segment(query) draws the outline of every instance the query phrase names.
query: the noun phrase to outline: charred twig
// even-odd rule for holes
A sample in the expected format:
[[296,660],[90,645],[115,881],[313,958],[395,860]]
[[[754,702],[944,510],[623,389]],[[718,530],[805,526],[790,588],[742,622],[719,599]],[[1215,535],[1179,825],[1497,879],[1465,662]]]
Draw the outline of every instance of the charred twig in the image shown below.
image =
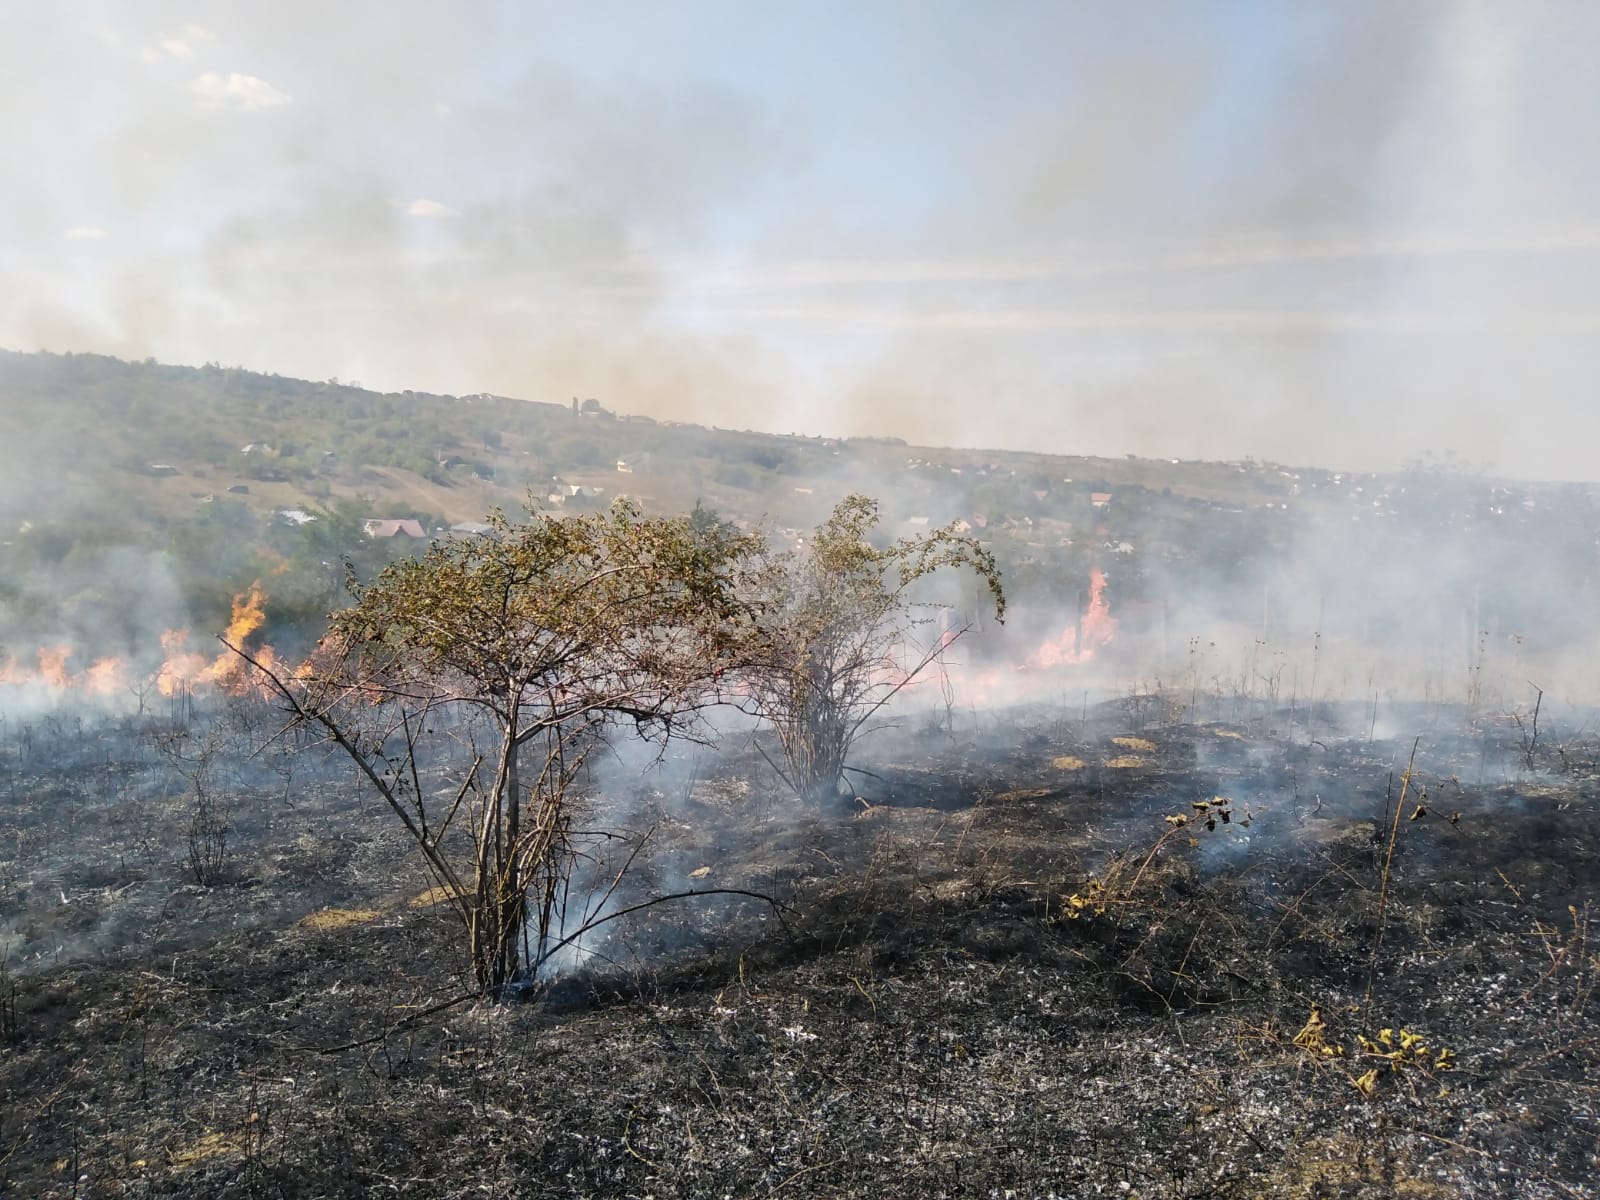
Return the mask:
[[793,1173],[772,1187],[768,1193],[769,1197],[774,1195],[799,1179],[807,1175],[836,1165],[843,1160],[835,1159],[805,1167]]
[[1539,1178],[1544,1182],[1562,1194],[1578,1200],[1582,1200],[1586,1193],[1569,1187],[1558,1180],[1520,1160],[1514,1162],[1495,1152],[1474,1146],[1421,1129],[1412,1129],[1410,1132],[1447,1146],[1474,1154],[1495,1162],[1512,1166],[1519,1171],[1524,1171]]
[[324,1055],[331,1055],[380,1043],[397,1033],[429,1017],[467,1002],[482,998],[485,994],[480,990],[473,990],[410,1014],[379,1034],[337,1045],[325,1047],[290,1047],[294,1051]]
[[693,889],[653,897],[586,922],[581,928],[549,945],[529,967],[535,975],[541,966],[557,953],[602,925],[667,902],[714,895],[735,895],[762,901],[770,906],[787,933],[790,929],[782,917],[785,912],[793,913],[794,909],[765,894],[739,888],[711,888],[707,889]]
[[1377,958],[1383,940],[1392,861],[1397,840],[1401,814],[1404,810],[1406,797],[1413,774],[1415,757],[1420,741],[1420,736],[1414,742],[1407,768],[1402,775],[1400,795],[1394,807],[1391,829],[1381,877],[1377,919],[1377,927],[1369,959],[1369,969],[1364,1004],[1369,1013],[1373,998]]
[[774,760],[761,745],[758,739],[752,737],[752,743],[761,756],[780,778],[786,786],[792,790],[799,791],[788,775]]
[[1529,686],[1535,688],[1536,700],[1531,719],[1531,729],[1523,729],[1520,713],[1514,715],[1521,735],[1524,761],[1528,770],[1532,772],[1535,768],[1534,757],[1539,734],[1538,724],[1543,695],[1543,691],[1530,681]]
[[893,785],[888,779],[873,772],[860,768],[848,766],[840,766],[841,774],[848,772],[868,777],[884,784],[892,799],[893,791]]

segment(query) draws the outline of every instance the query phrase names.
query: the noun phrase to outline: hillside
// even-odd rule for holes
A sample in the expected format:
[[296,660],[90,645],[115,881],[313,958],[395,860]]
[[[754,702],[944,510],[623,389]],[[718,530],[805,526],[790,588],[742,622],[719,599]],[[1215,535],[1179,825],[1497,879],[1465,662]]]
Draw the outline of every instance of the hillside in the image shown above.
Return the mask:
[[[0,354],[0,647],[26,662],[47,645],[69,645],[81,668],[93,654],[145,654],[167,628],[222,629],[235,596],[265,580],[267,631],[281,643],[306,644],[342,596],[347,560],[362,575],[497,506],[517,515],[526,503],[553,514],[600,510],[624,494],[653,510],[683,512],[698,503],[790,542],[801,540],[843,494],[860,491],[880,499],[889,535],[954,523],[992,547],[1008,582],[1017,640],[1034,646],[1083,621],[1095,583],[1126,634],[1147,633],[1148,655],[1121,665],[1136,676],[1224,670],[1201,662],[1220,644],[1230,678],[1283,680],[1287,639],[1301,656],[1337,642],[1365,654],[1387,645],[1431,656],[1410,684],[1469,659],[1479,637],[1552,657],[1579,639],[1600,607],[1594,492],[1586,485],[1537,485],[1485,478],[1447,459],[1386,476],[1252,462],[1216,463],[927,448],[887,439],[802,438],[707,428],[626,414],[606,399],[523,400],[491,395],[380,394],[333,380],[319,383],[208,365],[196,369],[94,355]],[[367,536],[374,519],[395,537]]]
[[30,479],[34,486],[0,492],[0,526],[105,517],[108,509],[143,529],[185,519],[207,497],[240,485],[250,488],[245,504],[262,513],[362,494],[383,512],[425,514],[448,522],[475,520],[494,504],[516,506],[530,493],[542,498],[553,479],[647,496],[667,507],[706,497],[737,512],[806,520],[843,486],[874,486],[904,500],[910,517],[919,504],[947,510],[985,502],[993,509],[1035,509],[1049,495],[1049,507],[1065,507],[1099,489],[1132,486],[1243,506],[1288,492],[1275,472],[1226,464],[1052,456],[1013,451],[952,451],[873,439],[827,440],[710,429],[614,412],[600,401],[550,403],[487,395],[446,396],[412,392],[379,394],[333,380],[317,383],[209,365],[198,368],[127,362],[101,356],[0,353],[0,428],[10,477]]

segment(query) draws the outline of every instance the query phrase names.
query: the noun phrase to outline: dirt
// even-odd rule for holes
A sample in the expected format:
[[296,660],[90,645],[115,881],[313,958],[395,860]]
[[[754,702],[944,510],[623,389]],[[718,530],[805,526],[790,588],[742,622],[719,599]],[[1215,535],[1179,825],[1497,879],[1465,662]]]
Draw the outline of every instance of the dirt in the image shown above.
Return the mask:
[[857,799],[831,813],[797,807],[745,753],[595,789],[593,814],[624,829],[656,831],[629,898],[700,886],[749,889],[781,904],[724,896],[645,909],[518,1004],[467,1000],[456,926],[383,816],[331,767],[303,766],[298,784],[242,771],[223,783],[235,825],[225,880],[207,888],[186,879],[181,835],[191,784],[150,757],[129,730],[0,744],[0,919],[13,934],[0,1005],[0,1194],[7,1196],[709,1196],[1592,1197],[1600,1174],[1600,940],[1590,929],[1600,871],[1600,747],[1576,733],[1529,749],[1510,731],[1438,720],[1387,742],[1319,717],[1317,742],[1237,728],[1143,724],[1113,705],[1086,716],[1034,710],[1005,714],[1005,737],[929,733],[875,746]]

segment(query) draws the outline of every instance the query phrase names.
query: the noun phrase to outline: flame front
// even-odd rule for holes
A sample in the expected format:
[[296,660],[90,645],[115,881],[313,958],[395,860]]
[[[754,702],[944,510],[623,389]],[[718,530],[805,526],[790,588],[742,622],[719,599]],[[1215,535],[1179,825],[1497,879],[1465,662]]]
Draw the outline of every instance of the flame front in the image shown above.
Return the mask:
[[[160,635],[161,663],[151,672],[138,672],[126,657],[110,656],[94,659],[85,667],[74,669],[75,648],[67,642],[40,647],[35,653],[35,665],[25,665],[12,658],[0,662],[0,686],[37,689],[56,694],[74,693],[106,699],[152,686],[162,695],[170,697],[213,688],[238,693],[258,685],[248,677],[246,665],[229,649],[213,657],[190,648],[191,634],[188,630],[173,629]],[[259,581],[233,599],[230,619],[222,636],[232,646],[240,647],[264,626],[266,597]],[[272,647],[264,644],[253,651],[254,657],[268,668],[278,663]]]
[[[189,632],[185,630],[168,630],[161,638],[165,658],[156,676],[156,686],[162,695],[170,696],[207,687],[219,687],[232,693],[250,687],[244,662],[231,649],[225,649],[213,659],[188,649]],[[230,646],[242,648],[246,640],[265,623],[265,596],[258,580],[247,591],[233,597],[230,620],[222,636]],[[271,646],[263,646],[256,653],[257,660],[269,667],[276,661]]]
[[55,692],[78,690],[102,697],[116,694],[128,685],[131,677],[127,661],[119,657],[98,658],[82,671],[74,671],[70,665],[75,653],[70,644],[51,644],[36,650],[34,667],[22,666],[14,659],[8,659],[0,668],[0,685],[45,689]]
[[1091,572],[1089,603],[1081,621],[1067,627],[1056,637],[1043,643],[1030,658],[1028,665],[1044,668],[1083,663],[1093,660],[1098,650],[1112,642],[1118,627],[1118,620],[1112,616],[1104,594],[1107,580],[1103,570],[1095,567]]

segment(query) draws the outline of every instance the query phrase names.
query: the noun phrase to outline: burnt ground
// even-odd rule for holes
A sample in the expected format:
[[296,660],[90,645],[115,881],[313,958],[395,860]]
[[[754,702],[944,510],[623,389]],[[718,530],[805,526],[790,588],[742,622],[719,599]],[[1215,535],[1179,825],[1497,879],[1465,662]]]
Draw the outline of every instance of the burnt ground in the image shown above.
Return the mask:
[[[772,893],[787,909],[727,898],[655,907],[615,924],[591,957],[522,1003],[465,1003],[451,925],[383,814],[345,778],[212,780],[230,799],[229,866],[210,887],[188,877],[182,835],[193,786],[123,738],[69,729],[0,746],[0,916],[10,959],[0,990],[0,1194],[7,1196],[720,1196],[1593,1197],[1600,1174],[1600,931],[1590,932],[1600,878],[1600,749],[1577,732],[1527,747],[1517,727],[1399,713],[1386,740],[1359,718],[1319,713],[1314,742],[1299,728],[1171,725],[1115,705],[1081,715],[1017,710],[974,730],[906,738],[880,749],[857,804],[836,814],[798,809],[741,755],[647,782],[616,820],[656,830],[637,894],[700,883]],[[1421,737],[1398,825],[1392,821],[1414,739]]]

